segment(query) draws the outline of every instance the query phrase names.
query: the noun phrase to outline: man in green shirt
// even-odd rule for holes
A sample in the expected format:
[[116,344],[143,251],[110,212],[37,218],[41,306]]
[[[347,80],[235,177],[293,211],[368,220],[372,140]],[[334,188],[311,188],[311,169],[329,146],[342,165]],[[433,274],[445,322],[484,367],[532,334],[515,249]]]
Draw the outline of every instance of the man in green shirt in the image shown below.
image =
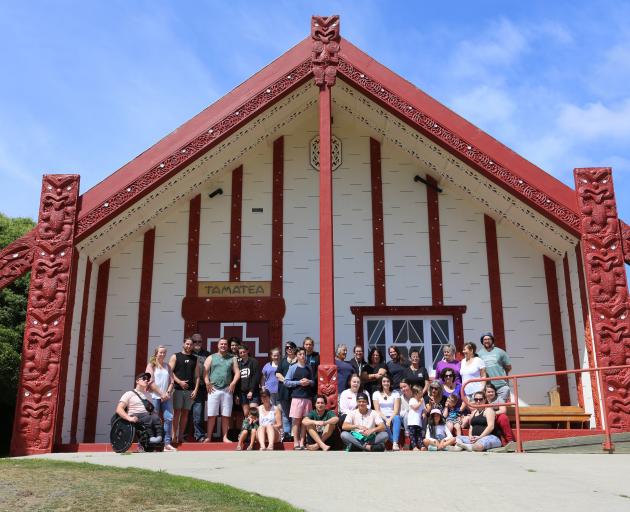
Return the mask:
[[330,438],[334,431],[335,427],[339,420],[338,416],[331,410],[326,410],[326,397],[322,395],[317,395],[315,403],[315,409],[309,412],[308,416],[302,419],[302,423],[307,432],[307,449],[313,451],[319,450],[328,451],[331,447],[324,442]]

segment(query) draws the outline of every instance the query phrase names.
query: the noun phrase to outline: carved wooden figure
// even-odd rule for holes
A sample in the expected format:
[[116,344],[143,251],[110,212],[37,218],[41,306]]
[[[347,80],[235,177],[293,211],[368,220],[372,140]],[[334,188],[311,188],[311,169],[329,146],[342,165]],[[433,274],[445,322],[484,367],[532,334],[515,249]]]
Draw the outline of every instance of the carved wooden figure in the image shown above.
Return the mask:
[[71,275],[74,231],[76,220],[76,209],[79,185],[79,175],[45,175],[43,181],[38,224],[35,230],[33,249],[32,273],[26,319],[22,362],[11,448],[11,454],[15,456],[51,452],[53,448],[60,382],[59,369],[64,342],[69,286]]

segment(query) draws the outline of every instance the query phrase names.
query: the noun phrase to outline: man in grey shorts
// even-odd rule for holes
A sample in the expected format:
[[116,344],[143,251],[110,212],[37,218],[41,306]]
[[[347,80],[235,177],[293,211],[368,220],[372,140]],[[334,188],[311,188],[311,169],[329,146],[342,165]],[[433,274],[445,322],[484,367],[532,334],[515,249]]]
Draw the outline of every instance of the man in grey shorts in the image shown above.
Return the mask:
[[174,412],[173,417],[173,441],[180,444],[183,440],[188,419],[189,412],[192,407],[199,388],[199,370],[197,362],[197,357],[192,353],[193,347],[193,342],[191,338],[185,338],[182,351],[172,355],[169,361],[169,365],[172,370],[175,382],[174,386],[173,403]]

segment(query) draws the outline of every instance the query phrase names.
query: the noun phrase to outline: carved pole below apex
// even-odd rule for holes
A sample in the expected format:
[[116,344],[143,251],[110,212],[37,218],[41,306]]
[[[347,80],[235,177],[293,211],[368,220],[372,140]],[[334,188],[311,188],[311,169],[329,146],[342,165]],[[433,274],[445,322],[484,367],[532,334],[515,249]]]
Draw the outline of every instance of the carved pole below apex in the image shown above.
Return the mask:
[[[581,168],[574,171],[579,213],[581,217],[581,242],[592,332],[597,367],[629,364],[630,356],[630,312],[620,225],[617,214],[611,168]],[[630,431],[630,370],[603,373],[601,395],[608,408],[608,415],[605,419],[613,432]]]
[[22,357],[19,385],[11,445],[11,456],[17,456],[51,452],[54,443],[60,381],[60,366],[62,359],[64,333],[68,308],[68,297],[70,290],[74,235],[76,223],[79,175],[44,175],[43,180],[38,224],[36,228]]
[[312,57],[314,80],[319,87],[319,131],[320,141],[319,222],[320,272],[320,364],[318,372],[318,391],[327,397],[327,408],[335,408],[337,401],[337,370],[334,360],[335,333],[334,318],[333,217],[332,190],[332,172],[331,139],[332,135],[331,98],[331,87],[335,84],[338,60],[337,54],[340,48],[339,16],[322,17],[313,15],[311,22],[311,35],[313,40]]

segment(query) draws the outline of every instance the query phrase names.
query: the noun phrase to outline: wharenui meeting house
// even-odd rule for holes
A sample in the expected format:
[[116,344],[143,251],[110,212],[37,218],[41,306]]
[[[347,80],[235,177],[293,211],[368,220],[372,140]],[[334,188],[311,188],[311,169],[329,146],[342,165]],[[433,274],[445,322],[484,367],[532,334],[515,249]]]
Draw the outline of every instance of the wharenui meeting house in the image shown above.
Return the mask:
[[[320,389],[335,375],[334,346],[341,344],[383,348],[420,348],[425,368],[442,358],[442,346],[452,342],[460,352],[466,341],[479,342],[480,334],[491,330],[510,356],[513,375],[626,365],[630,363],[630,319],[625,263],[630,263],[630,228],[617,214],[611,168],[575,168],[575,188],[565,185],[494,139],[341,37],[339,17],[313,17],[309,37],[89,190],[81,191],[79,174],[43,175],[38,226],[0,252],[0,287],[30,271],[31,279],[12,445],[13,455],[50,452],[109,440],[110,420],[121,394],[133,387],[135,373],[144,369],[157,344],[167,346],[169,355],[181,350],[183,337],[200,332],[208,349],[215,349],[218,337],[238,335],[261,362],[267,361],[271,349],[290,339],[300,345],[305,336],[314,338],[321,356]],[[558,390],[561,405],[582,408],[592,429],[630,430],[630,370],[622,368],[605,373],[557,374],[518,381],[522,404],[549,405],[549,390]]]

